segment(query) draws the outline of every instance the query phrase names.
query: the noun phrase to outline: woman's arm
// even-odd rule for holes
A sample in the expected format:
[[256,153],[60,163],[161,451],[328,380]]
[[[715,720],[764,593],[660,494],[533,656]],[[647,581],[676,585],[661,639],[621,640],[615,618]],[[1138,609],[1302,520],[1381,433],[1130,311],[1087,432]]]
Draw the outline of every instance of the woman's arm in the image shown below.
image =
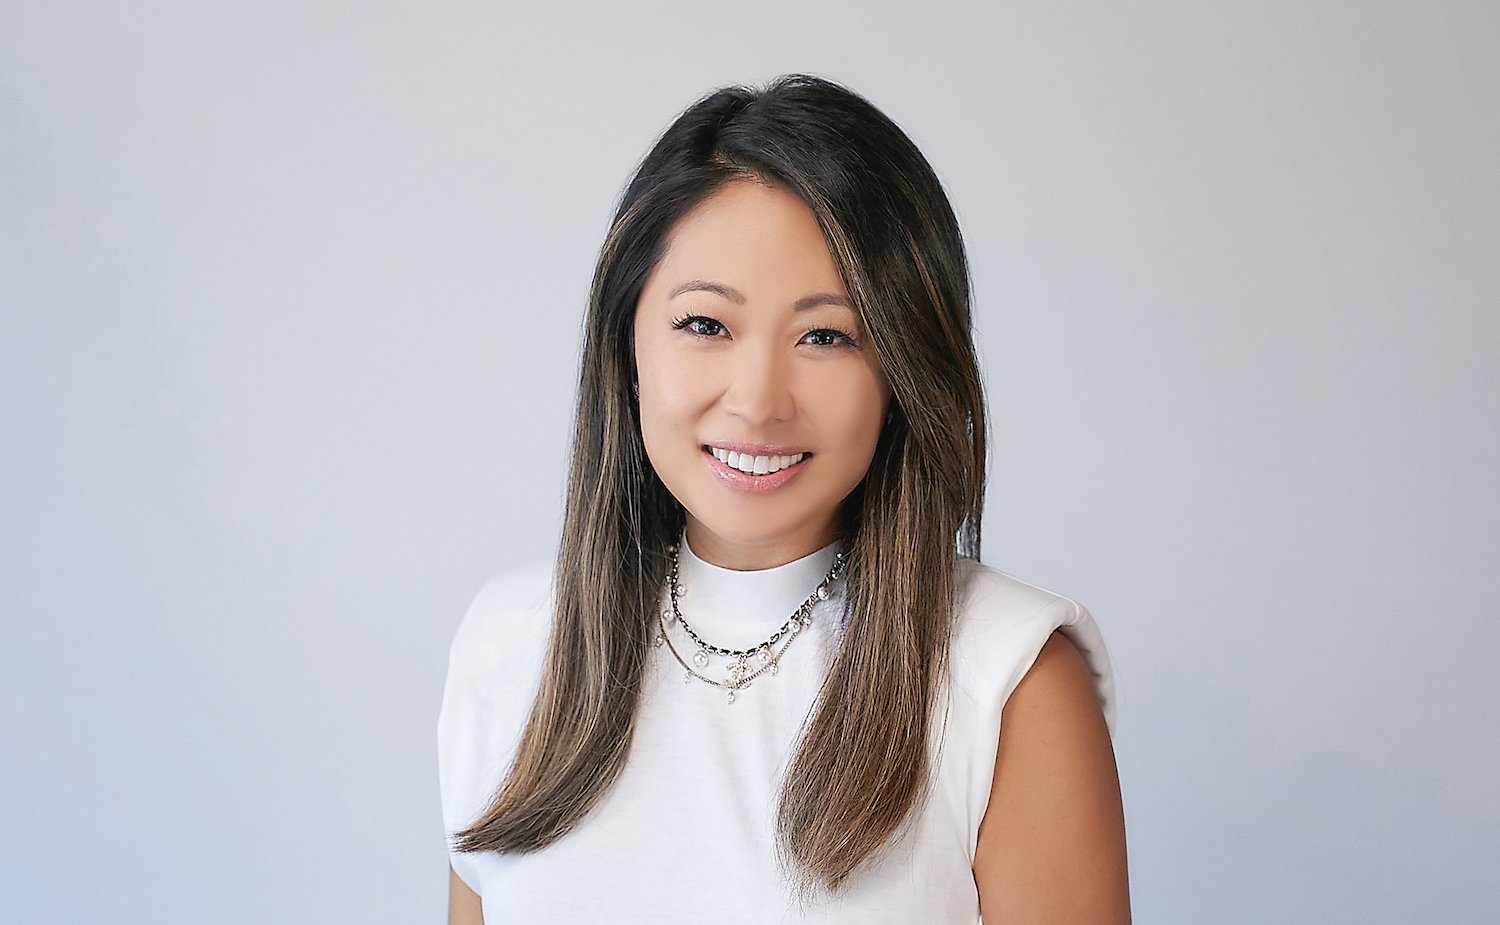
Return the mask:
[[450,864],[448,925],[483,925],[483,919],[480,899],[455,872]]
[[979,831],[973,868],[985,925],[1066,923],[1070,925],[1128,925],[1130,919],[1123,807],[1111,740],[1088,668],[1073,642],[1055,630],[1003,708],[992,792]]

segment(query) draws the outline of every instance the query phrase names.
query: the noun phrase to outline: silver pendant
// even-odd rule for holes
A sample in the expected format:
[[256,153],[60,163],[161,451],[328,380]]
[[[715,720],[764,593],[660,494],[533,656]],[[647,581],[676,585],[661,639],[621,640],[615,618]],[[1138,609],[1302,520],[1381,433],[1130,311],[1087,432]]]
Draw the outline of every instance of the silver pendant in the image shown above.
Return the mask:
[[731,689],[727,692],[726,701],[729,705],[730,704],[734,703],[736,698],[736,691]]

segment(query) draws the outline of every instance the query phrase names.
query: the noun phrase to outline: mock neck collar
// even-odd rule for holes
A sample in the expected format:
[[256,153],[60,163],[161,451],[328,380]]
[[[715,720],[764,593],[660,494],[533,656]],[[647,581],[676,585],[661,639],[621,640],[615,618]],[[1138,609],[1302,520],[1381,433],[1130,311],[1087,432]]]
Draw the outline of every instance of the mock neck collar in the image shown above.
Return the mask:
[[752,570],[733,570],[714,565],[698,557],[691,549],[684,532],[679,541],[679,583],[687,588],[678,605],[686,619],[708,642],[728,648],[739,648],[759,643],[781,626],[809,596],[828,573],[840,548],[837,540],[796,560],[771,568]]

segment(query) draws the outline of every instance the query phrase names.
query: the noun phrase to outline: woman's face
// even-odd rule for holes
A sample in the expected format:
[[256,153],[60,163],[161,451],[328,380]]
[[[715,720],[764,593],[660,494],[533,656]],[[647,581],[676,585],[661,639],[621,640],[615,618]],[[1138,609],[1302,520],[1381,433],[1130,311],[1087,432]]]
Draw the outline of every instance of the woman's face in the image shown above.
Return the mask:
[[688,542],[700,557],[728,569],[766,568],[803,556],[836,538],[838,506],[865,476],[882,428],[890,392],[813,214],[799,198],[785,189],[751,181],[732,181],[685,216],[670,233],[664,255],[644,284],[633,323],[643,438],[650,461],[664,484],[686,509]]

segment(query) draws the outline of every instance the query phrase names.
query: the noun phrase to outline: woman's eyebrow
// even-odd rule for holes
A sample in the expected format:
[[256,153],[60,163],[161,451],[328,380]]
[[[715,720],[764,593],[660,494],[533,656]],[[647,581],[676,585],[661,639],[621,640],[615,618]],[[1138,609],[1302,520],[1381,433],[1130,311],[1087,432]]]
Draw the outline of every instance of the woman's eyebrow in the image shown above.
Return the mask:
[[[743,306],[747,300],[743,293],[732,287],[721,283],[696,279],[684,282],[673,288],[668,295],[668,301],[688,291],[705,291],[717,294]],[[793,305],[793,311],[799,311],[825,304],[839,305],[852,310],[852,306],[846,298],[834,293],[822,292],[805,296],[797,300]]]
[[720,283],[694,279],[680,284],[672,289],[668,297],[668,301],[688,291],[705,291],[714,293],[729,299],[737,304],[742,305],[746,302],[746,297],[735,288]]

